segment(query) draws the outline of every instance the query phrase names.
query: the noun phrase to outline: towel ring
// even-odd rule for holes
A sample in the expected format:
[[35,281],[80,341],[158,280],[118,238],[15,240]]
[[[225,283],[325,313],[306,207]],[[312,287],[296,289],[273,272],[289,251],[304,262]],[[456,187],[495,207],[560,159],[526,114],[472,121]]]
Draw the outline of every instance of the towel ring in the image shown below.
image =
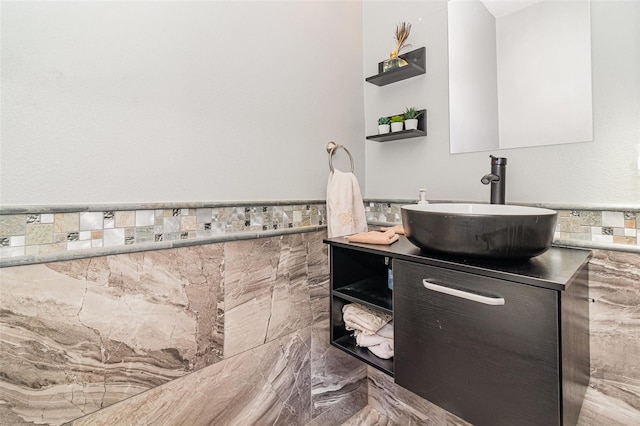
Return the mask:
[[326,149],[329,154],[329,167],[332,173],[335,171],[332,161],[334,153],[338,148],[342,148],[347,154],[349,158],[351,167],[351,173],[355,172],[354,171],[354,162],[353,158],[351,154],[347,148],[340,144],[336,144],[335,142],[331,141],[327,143]]

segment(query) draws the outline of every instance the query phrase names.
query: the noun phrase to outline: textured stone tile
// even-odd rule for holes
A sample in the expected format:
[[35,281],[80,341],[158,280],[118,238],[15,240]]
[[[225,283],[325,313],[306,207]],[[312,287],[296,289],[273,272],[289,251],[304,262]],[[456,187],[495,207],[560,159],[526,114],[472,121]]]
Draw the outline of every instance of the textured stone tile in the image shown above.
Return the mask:
[[14,413],[0,416],[0,424],[4,424],[6,418],[17,416],[28,422],[59,424],[110,405],[220,360],[222,353],[222,245],[211,245],[7,268],[0,270],[2,284],[0,326],[3,344],[0,348],[2,411]]
[[21,235],[25,234],[27,219],[26,215],[5,215],[0,217],[0,236],[6,237],[10,236]]
[[[619,399],[621,403],[640,411],[640,254],[612,251],[595,251],[590,264],[589,295],[594,301],[590,307],[591,383],[599,393],[612,398]],[[612,402],[607,398],[607,405]]]
[[581,225],[579,216],[571,216],[573,215],[565,217],[560,217],[559,220],[560,228],[562,232],[577,233],[583,232],[585,227]]
[[31,224],[26,227],[26,237],[25,242],[27,245],[31,245],[48,244],[53,242],[53,232],[54,224]]
[[314,323],[312,330],[312,355],[311,359],[312,383],[312,418],[320,417],[328,424],[338,424],[348,418],[367,404],[367,369],[365,364],[348,354],[329,345],[329,319]]
[[368,386],[369,398],[369,406],[370,406],[396,423],[408,426],[419,425],[442,426],[447,425],[447,412],[443,409],[418,396],[407,390],[395,384],[393,378],[377,370],[372,367],[368,367],[369,387]]
[[309,365],[310,333],[307,328],[275,340],[169,383],[73,422],[73,426],[88,425],[94,426],[123,424],[140,425],[162,424],[167,425],[306,425],[310,419]]
[[308,253],[308,278],[311,301],[313,321],[315,322],[322,321],[329,318],[329,300],[330,282],[328,259],[328,246],[322,243],[322,239],[326,237],[326,231],[325,231],[310,234],[309,238]]
[[252,240],[229,242],[225,243],[225,332],[224,355],[228,357],[258,346],[311,324],[311,307],[307,274],[307,245],[304,234],[293,234],[264,240]]
[[135,226],[135,222],[136,212],[134,211],[115,211],[114,215],[115,219],[115,227],[119,228],[130,227]]
[[602,212],[598,211],[580,211],[580,219],[581,225],[592,226],[598,226],[596,227],[602,226]]
[[67,247],[66,246],[66,242],[58,242],[60,243],[42,245],[38,246],[39,248],[39,253],[43,254],[60,253],[66,251]]
[[466,421],[455,415],[448,412],[446,412],[446,425],[449,426],[473,426],[472,424]]
[[588,387],[578,422],[576,426],[596,426],[605,425],[628,426],[635,426],[640,424],[640,412],[635,408],[625,403],[619,399],[612,397],[591,387]]
[[367,406],[354,415],[341,425],[344,426],[401,426],[397,423],[388,418],[369,406]]
[[196,217],[194,216],[183,216],[181,217],[180,218],[180,231],[192,231],[196,229]]
[[79,231],[80,221],[79,213],[57,213],[54,217],[54,230],[56,233],[61,232],[75,232]]
[[200,223],[210,223],[212,220],[212,209],[210,208],[200,208],[196,210],[196,214],[197,222]]
[[613,238],[613,242],[617,244],[635,245],[638,239],[634,236],[614,236]]

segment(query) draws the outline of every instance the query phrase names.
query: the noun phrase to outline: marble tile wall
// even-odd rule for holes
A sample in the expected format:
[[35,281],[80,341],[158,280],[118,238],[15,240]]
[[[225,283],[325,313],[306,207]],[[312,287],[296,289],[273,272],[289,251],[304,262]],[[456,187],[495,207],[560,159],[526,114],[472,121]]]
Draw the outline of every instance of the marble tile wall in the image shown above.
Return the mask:
[[322,242],[325,231],[188,247],[4,268],[0,269],[2,288],[0,295],[0,424],[159,424],[255,424],[320,425],[339,424],[367,404],[366,367],[328,344],[328,272],[326,247]]
[[580,426],[603,425],[640,425],[640,254],[614,251],[595,250],[590,265],[589,296],[593,302],[590,306],[590,329],[591,379],[579,421]]
[[169,382],[161,386],[72,422],[73,426],[150,425],[306,425],[311,419],[309,407],[311,402],[310,383],[311,374],[309,357],[311,340],[310,326],[272,341],[189,375],[182,379]]
[[8,420],[59,424],[112,404],[216,362],[223,357],[223,285],[222,276],[223,246],[209,245],[153,252],[128,254],[0,269],[1,293],[0,393],[4,402],[0,407],[0,424]]
[[369,406],[398,424],[409,426],[419,426],[423,425],[438,426],[469,426],[469,423],[409,391],[395,384],[392,378],[369,366],[368,372],[369,384]]
[[[329,345],[327,249],[321,242],[324,231],[178,248],[0,268],[0,424],[60,424],[71,421],[80,424],[140,424],[160,422],[167,424],[281,424],[323,426],[342,424],[404,424],[465,425],[463,421],[395,385],[390,378]],[[578,425],[640,425],[640,253],[595,249],[590,278],[591,374],[591,381]],[[559,216],[569,227],[613,228],[611,237],[622,236],[615,228],[631,229],[639,223],[624,212],[599,217],[590,210],[568,210]],[[388,209],[384,222],[397,222],[393,203],[372,208]],[[356,411],[368,404],[367,410],[348,420]]]

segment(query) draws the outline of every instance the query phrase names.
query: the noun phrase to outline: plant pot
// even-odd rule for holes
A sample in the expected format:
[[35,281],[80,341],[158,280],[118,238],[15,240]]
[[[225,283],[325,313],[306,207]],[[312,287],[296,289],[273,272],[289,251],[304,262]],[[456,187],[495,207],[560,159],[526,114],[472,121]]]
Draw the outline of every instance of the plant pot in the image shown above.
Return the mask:
[[403,129],[403,122],[392,122],[391,125],[391,131],[394,132],[402,131]]
[[405,129],[408,130],[417,130],[418,126],[418,119],[405,119],[404,124],[405,122]]
[[384,125],[378,125],[378,133],[381,134],[385,134],[390,132],[390,125],[388,124]]

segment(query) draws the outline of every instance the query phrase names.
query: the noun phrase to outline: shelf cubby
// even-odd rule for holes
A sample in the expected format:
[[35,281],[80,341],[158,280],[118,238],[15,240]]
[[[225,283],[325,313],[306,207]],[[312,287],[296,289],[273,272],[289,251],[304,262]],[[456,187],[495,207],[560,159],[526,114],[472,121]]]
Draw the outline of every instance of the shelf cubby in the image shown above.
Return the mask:
[[384,256],[332,246],[331,251],[330,341],[333,346],[392,376],[394,369],[393,359],[382,359],[377,357],[366,348],[357,346],[352,331],[346,329],[343,317],[343,307],[352,303],[358,303],[381,313],[392,314],[392,291],[388,287],[388,277],[389,270],[387,265],[390,259]]

